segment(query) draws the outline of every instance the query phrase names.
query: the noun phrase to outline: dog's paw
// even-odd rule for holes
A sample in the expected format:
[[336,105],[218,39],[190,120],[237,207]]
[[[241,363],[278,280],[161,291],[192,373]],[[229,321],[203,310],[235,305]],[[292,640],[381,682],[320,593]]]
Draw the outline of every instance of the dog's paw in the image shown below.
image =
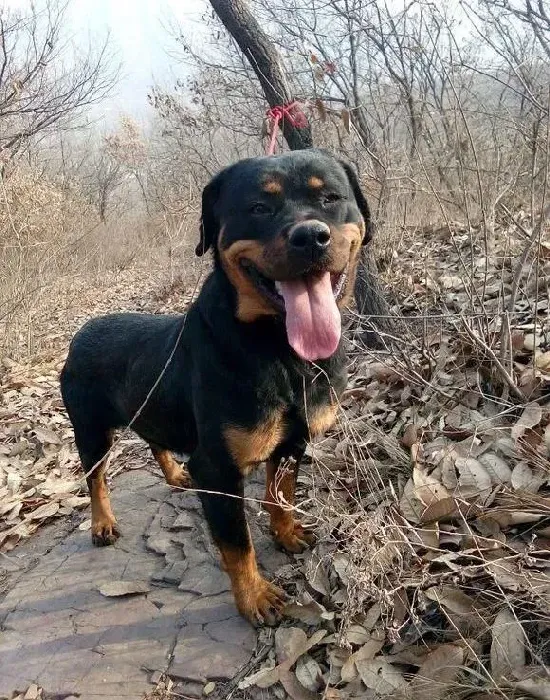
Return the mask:
[[183,467],[179,467],[177,470],[176,468],[168,481],[169,485],[180,488],[192,488],[193,485],[191,477],[188,471]]
[[275,585],[269,582],[259,575],[255,582],[246,590],[235,594],[236,602],[239,612],[251,622],[256,627],[264,625],[272,626],[281,620],[283,609],[288,602],[288,597],[286,593]]
[[304,527],[298,520],[294,520],[290,529],[278,529],[272,530],[272,535],[275,542],[283,549],[291,553],[301,553],[306,549],[313,546],[316,540],[315,535]]
[[106,517],[92,522],[92,544],[99,547],[113,545],[120,536],[120,532],[115,517],[110,518]]

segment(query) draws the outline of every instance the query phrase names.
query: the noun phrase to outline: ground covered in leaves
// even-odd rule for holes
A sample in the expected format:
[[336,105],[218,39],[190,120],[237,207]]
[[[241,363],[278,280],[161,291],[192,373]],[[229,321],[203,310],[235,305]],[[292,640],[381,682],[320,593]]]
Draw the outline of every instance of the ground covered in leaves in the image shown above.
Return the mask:
[[[347,698],[468,698],[479,700],[502,698],[550,698],[550,404],[550,328],[549,305],[550,249],[543,239],[531,255],[522,256],[526,240],[499,229],[489,249],[476,241],[476,233],[456,226],[440,231],[405,231],[383,270],[395,296],[396,330],[384,337],[386,348],[374,351],[364,347],[358,327],[351,331],[351,376],[336,429],[308,449],[308,463],[299,478],[300,516],[317,529],[317,547],[277,571],[278,579],[295,597],[284,624],[265,637],[257,667],[230,691],[234,697]],[[110,279],[99,289],[79,291],[78,314],[60,305],[44,325],[46,338],[41,354],[25,364],[2,358],[0,420],[0,550],[6,554],[44,522],[70,513],[88,503],[78,471],[71,431],[58,394],[57,378],[71,334],[87,316],[110,309],[180,310],[195,290],[175,285],[159,290],[158,278],[132,269]],[[150,458],[132,435],[118,442],[117,469]],[[170,697],[170,679],[161,679],[156,697]]]

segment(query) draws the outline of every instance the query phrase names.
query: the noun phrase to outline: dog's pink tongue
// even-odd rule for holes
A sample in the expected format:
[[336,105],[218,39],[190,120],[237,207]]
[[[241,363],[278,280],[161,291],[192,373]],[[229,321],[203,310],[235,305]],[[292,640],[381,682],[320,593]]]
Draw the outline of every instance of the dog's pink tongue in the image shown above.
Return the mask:
[[286,327],[289,343],[298,355],[307,360],[312,361],[330,357],[337,349],[341,334],[341,317],[334,296],[331,283],[330,272],[325,272],[322,276],[303,280],[296,280],[279,283],[279,289],[284,299],[286,312]]

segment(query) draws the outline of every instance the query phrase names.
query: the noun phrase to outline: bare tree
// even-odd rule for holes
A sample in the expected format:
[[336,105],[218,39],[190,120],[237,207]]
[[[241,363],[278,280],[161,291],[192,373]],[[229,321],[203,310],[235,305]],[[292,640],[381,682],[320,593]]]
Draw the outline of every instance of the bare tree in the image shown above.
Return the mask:
[[124,178],[124,173],[121,163],[117,161],[109,151],[108,144],[103,143],[102,147],[97,148],[94,153],[92,158],[89,178],[86,184],[86,191],[90,199],[96,206],[101,222],[105,224],[107,220],[107,214],[112,196],[120,186]]
[[73,50],[63,32],[68,3],[63,0],[47,0],[40,6],[30,5],[28,11],[14,11],[0,7],[0,154],[4,161],[26,145],[34,137],[45,132],[54,126],[58,129],[66,127],[75,116],[103,99],[113,87],[117,79],[118,68],[113,65],[106,39],[96,50],[80,51]]

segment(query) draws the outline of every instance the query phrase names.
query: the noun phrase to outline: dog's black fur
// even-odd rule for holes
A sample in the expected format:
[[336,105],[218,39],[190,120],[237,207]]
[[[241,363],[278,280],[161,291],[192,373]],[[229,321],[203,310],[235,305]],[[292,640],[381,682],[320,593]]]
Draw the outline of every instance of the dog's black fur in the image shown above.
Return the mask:
[[[243,496],[243,478],[253,464],[269,459],[272,478],[282,460],[292,457],[298,465],[311,434],[312,420],[320,431],[326,429],[324,417],[346,385],[346,362],[342,341],[333,356],[313,363],[301,359],[288,344],[283,313],[269,298],[258,279],[282,279],[330,264],[329,258],[309,262],[286,248],[286,232],[299,221],[317,220],[328,224],[335,239],[347,224],[357,227],[365,243],[370,235],[370,214],[352,169],[323,151],[311,150],[241,161],[219,173],[204,190],[201,235],[197,255],[213,247],[215,264],[197,299],[185,315],[165,316],[125,313],[92,319],[74,337],[61,378],[62,395],[74,428],[75,438],[84,471],[101,462],[110,446],[112,429],[128,425],[151,446],[157,458],[168,451],[190,454],[188,469],[194,486],[200,490]],[[199,493],[212,536],[221,549],[223,564],[230,574],[238,608],[253,622],[272,621],[282,606],[283,593],[257,575],[242,499]],[[87,478],[93,502],[93,537],[96,544],[111,544],[119,535],[116,522],[109,508],[102,464]],[[256,275],[247,276],[233,257],[234,245],[252,246]],[[309,539],[297,521],[282,544],[298,550]],[[184,473],[172,467],[172,483],[187,484]],[[146,398],[162,371],[164,375],[142,408]],[[353,284],[353,269],[348,269],[348,288]],[[273,505],[275,525],[282,513]],[[356,267],[357,250],[348,265]]]

